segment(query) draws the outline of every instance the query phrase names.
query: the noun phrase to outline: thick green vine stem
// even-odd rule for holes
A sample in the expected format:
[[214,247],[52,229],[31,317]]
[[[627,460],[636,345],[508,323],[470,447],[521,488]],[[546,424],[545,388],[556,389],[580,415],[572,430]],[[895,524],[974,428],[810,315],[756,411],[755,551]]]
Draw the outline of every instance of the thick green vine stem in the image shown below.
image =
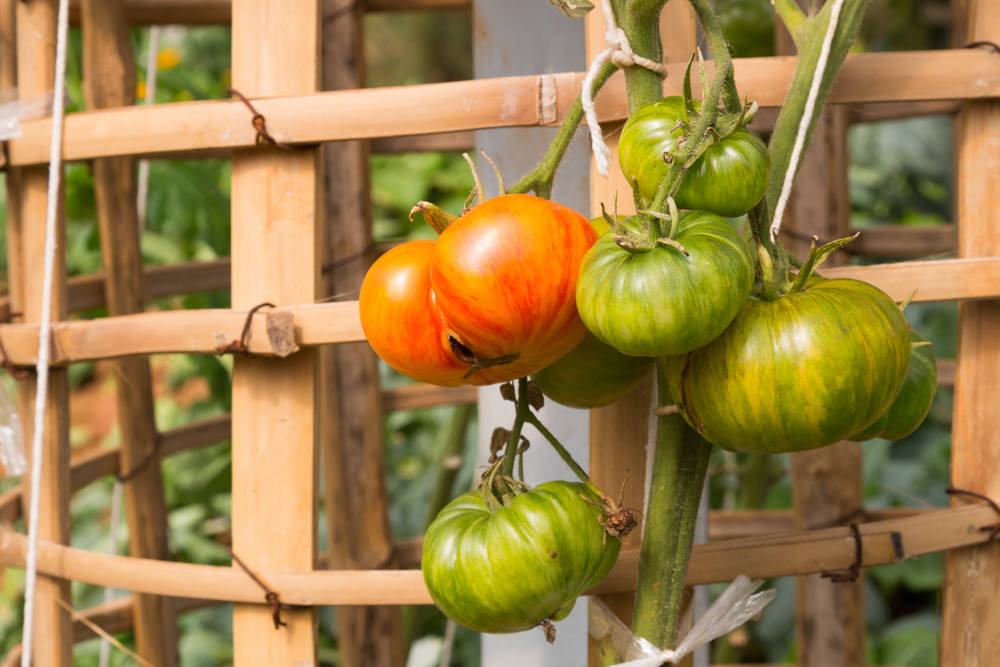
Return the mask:
[[[538,165],[507,190],[509,194],[533,192],[540,197],[547,199],[551,198],[555,174],[584,116],[581,100],[578,95],[564,118],[557,134]],[[591,93],[595,95],[617,69],[614,63],[608,62],[599,72],[594,81]]]
[[[712,446],[689,427],[679,414],[658,417],[653,468],[640,555],[638,581],[632,629],[634,633],[663,648],[673,647],[683,594],[685,576],[693,542],[694,528]],[[666,405],[672,402],[667,385],[666,373],[667,359],[658,359],[657,364],[657,377],[660,405]]]
[[[740,111],[742,106],[739,94],[736,87],[733,74],[731,56],[728,43],[725,38],[718,19],[713,10],[708,0],[689,0],[696,13],[712,50],[716,68],[725,68],[728,72],[723,81],[722,98],[726,108],[730,113],[736,113]],[[705,98],[713,103],[719,96]]]
[[[792,24],[788,26],[796,40],[798,51],[798,62],[789,91],[780,113],[770,140],[771,170],[766,198],[768,210],[768,223],[772,219],[788,167],[800,120],[803,114],[813,74],[819,57],[825,31],[830,19],[832,3],[828,1],[817,14],[809,18],[792,13]],[[806,138],[807,145],[817,119],[822,112],[834,79],[849,50],[856,38],[864,15],[870,0],[846,0],[843,4],[812,118],[804,119],[809,128]],[[784,20],[789,12],[783,11],[780,15]]]
[[[659,15],[667,0],[612,0],[612,6],[618,26],[625,32],[632,50],[637,54],[659,63],[663,58],[663,51],[659,28]],[[662,98],[662,75],[641,67],[634,66],[625,68],[626,85],[629,113],[633,113],[638,109]]]

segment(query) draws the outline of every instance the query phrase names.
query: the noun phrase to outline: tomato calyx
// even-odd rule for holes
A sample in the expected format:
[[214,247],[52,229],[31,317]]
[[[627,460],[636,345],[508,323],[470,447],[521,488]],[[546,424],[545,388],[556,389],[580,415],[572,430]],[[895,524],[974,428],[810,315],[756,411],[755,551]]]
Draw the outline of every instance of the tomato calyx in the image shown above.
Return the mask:
[[772,251],[758,241],[758,281],[753,292],[754,296],[763,300],[772,301],[787,294],[806,291],[811,279],[816,276],[816,270],[834,252],[842,248],[858,237],[860,231],[850,236],[831,241],[819,247],[815,246],[818,237],[812,236],[809,256],[795,275],[791,277],[787,261],[781,263],[777,267],[773,256],[775,252],[787,256],[786,251],[779,245],[775,244]]
[[414,221],[414,216],[418,214],[421,215],[425,222],[440,234],[451,224],[458,219],[459,216],[449,213],[433,203],[426,201],[419,201],[410,209],[409,216],[410,223]]
[[476,373],[489,367],[503,365],[511,363],[520,358],[520,353],[513,353],[496,357],[485,357],[472,350],[456,338],[453,334],[449,334],[447,338],[450,350],[455,357],[462,363],[469,365],[469,369],[463,377],[463,379],[467,379]]

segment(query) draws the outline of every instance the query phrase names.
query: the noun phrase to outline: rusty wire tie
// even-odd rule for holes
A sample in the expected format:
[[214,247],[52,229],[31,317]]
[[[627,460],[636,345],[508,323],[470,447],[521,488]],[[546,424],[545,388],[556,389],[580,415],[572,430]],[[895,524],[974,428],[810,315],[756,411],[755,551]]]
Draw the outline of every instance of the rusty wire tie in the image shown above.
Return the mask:
[[279,593],[270,588],[259,575],[252,571],[236,554],[230,546],[229,553],[235,563],[264,591],[266,603],[272,607],[272,619],[276,630],[283,626],[287,626],[287,623],[280,618],[281,611],[290,611],[309,608],[304,605],[294,605],[281,602]]
[[[991,498],[983,494],[968,490],[960,489],[953,487],[947,487],[945,490],[946,494],[951,495],[966,496],[981,500],[985,502],[1000,516],[1000,505]],[[988,540],[992,540],[996,538],[1000,535],[1000,522],[979,527],[979,532],[990,532]]]
[[160,434],[156,434],[154,438],[153,445],[151,449],[132,469],[125,473],[120,472],[115,474],[115,479],[120,483],[124,483],[129,481],[143,471],[151,462],[155,460],[158,454],[162,438]]
[[256,132],[255,145],[260,145],[267,143],[278,148],[290,151],[302,148],[308,148],[312,146],[293,146],[275,139],[268,131],[266,125],[266,119],[242,93],[232,87],[226,87],[227,91],[241,100],[246,107],[250,110],[253,115],[251,119],[251,124]]
[[995,42],[987,40],[978,40],[967,44],[962,48],[970,49],[980,47],[987,47],[991,49],[995,54],[1000,54],[1000,46]]
[[820,576],[829,580],[834,583],[846,583],[856,581],[860,575],[863,562],[863,540],[857,523],[849,524],[855,544],[855,560],[849,567],[842,571],[836,572],[824,572]]
[[268,302],[263,302],[253,307],[247,314],[240,338],[220,346],[216,349],[216,353],[220,355],[230,353],[238,353],[249,356],[248,341],[247,341],[253,317],[260,308],[267,307],[275,308],[275,304]]
[[[5,348],[2,339],[0,335],[0,366],[5,367],[14,379],[18,380],[26,378],[30,373],[26,368],[18,366],[9,360],[9,356]],[[10,323],[13,318],[21,315],[21,313],[9,312],[0,322],[0,324]]]

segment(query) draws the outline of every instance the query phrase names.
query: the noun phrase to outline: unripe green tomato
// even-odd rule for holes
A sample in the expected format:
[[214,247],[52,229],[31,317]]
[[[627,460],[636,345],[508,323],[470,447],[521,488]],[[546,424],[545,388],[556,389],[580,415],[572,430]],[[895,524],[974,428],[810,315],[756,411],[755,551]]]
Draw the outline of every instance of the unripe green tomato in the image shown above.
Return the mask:
[[910,338],[913,345],[907,374],[899,393],[885,413],[873,425],[848,439],[859,441],[877,437],[889,440],[896,440],[904,438],[918,428],[928,414],[936,392],[937,382],[936,360],[931,346],[918,334],[911,330]]
[[613,567],[621,544],[618,539],[605,535],[600,519],[602,509],[584,499],[599,500],[580,483],[558,481],[545,483],[512,498],[508,504],[491,510],[484,499],[482,489],[465,493],[448,504],[430,524],[424,539],[422,565],[424,579],[434,601],[445,615],[464,626],[480,632],[507,633],[527,630],[546,620],[559,621],[571,612],[577,597],[598,583]]
[[810,280],[804,289],[770,301],[751,299],[725,332],[708,345],[670,361],[670,390],[682,415],[705,439],[722,448],[740,451],[774,453],[806,450],[833,444],[867,428],[882,414],[896,397],[907,374],[910,357],[909,327],[898,306],[885,293],[868,283],[850,279]]
[[[686,171],[674,198],[679,208],[708,211],[727,217],[736,217],[744,214],[759,202],[766,192],[770,169],[770,157],[764,142],[748,131],[738,130],[711,145]],[[671,96],[640,108],[630,116],[623,128],[618,147],[619,161],[627,182],[637,182],[640,196],[650,203],[671,166],[664,159],[664,154],[678,155],[677,142],[684,132],[676,125],[687,118],[682,97]]]
[[601,341],[628,355],[652,357],[683,354],[708,343],[721,333],[746,302],[754,279],[754,266],[748,246],[728,221],[712,213],[693,211],[682,215],[676,240],[688,252],[687,256],[675,247],[660,245],[650,250],[636,251],[621,248],[610,234],[603,235],[584,257],[577,283],[577,309],[587,328]]
[[592,334],[588,333],[582,342],[558,361],[531,376],[546,397],[561,404],[573,407],[590,408],[607,405],[627,395],[647,376],[655,362],[653,358],[624,355],[612,347],[601,342]]

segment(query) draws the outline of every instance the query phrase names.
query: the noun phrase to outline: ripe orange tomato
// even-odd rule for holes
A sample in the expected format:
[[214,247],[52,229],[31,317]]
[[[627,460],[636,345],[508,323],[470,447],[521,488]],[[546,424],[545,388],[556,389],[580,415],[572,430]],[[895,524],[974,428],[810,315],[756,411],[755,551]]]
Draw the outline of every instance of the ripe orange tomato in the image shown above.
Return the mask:
[[575,308],[576,279],[583,256],[598,237],[584,216],[559,204],[530,195],[516,194],[485,200],[447,227],[437,241],[413,241],[394,248],[378,259],[367,273],[360,292],[361,324],[372,348],[392,367],[413,379],[445,386],[489,384],[519,378],[543,368],[571,350],[583,337],[585,330]]

